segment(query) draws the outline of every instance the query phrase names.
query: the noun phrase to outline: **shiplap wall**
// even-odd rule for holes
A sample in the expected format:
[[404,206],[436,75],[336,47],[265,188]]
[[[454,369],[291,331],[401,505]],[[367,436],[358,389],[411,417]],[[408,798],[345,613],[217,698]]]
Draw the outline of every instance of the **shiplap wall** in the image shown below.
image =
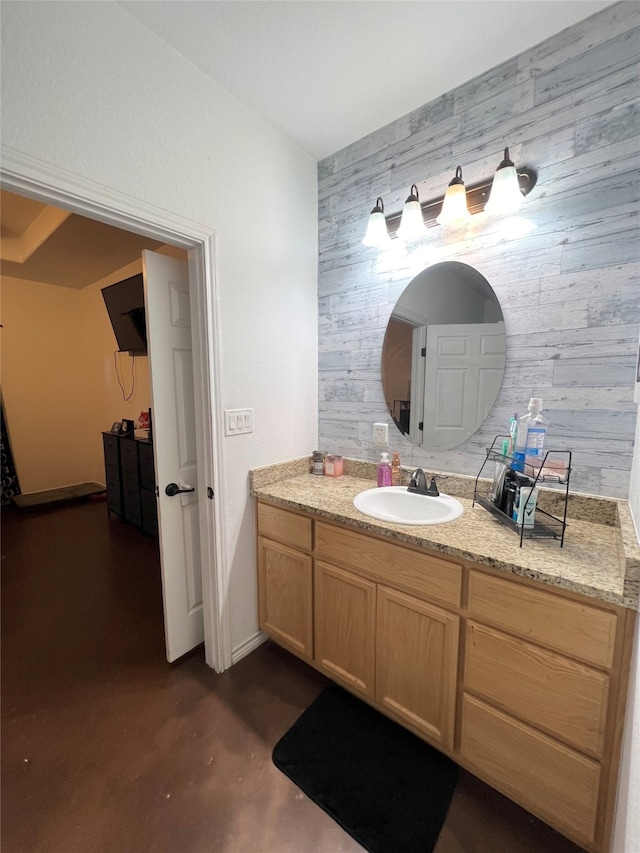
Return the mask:
[[[323,450],[371,460],[379,458],[372,441],[372,423],[390,422],[390,449],[400,450],[402,464],[475,475],[494,434],[504,432],[512,412],[525,413],[530,396],[542,397],[550,423],[547,446],[573,450],[572,490],[619,497],[627,497],[637,414],[633,396],[640,316],[638,199],[640,195],[640,3],[621,1],[319,162],[319,444]],[[455,260],[474,266],[488,279],[502,304],[507,332],[507,365],[500,394],[483,427],[465,443],[452,451],[432,452],[412,447],[394,426],[384,401],[380,365],[385,328],[396,300],[413,276],[432,262]],[[417,183],[422,202],[441,197],[458,164],[468,186],[492,176],[508,144],[514,163],[536,169],[539,178],[517,219],[498,223],[479,213],[466,228],[453,231],[434,226],[420,245],[381,254],[360,244],[371,208],[380,194],[389,213],[400,210],[412,183]]]

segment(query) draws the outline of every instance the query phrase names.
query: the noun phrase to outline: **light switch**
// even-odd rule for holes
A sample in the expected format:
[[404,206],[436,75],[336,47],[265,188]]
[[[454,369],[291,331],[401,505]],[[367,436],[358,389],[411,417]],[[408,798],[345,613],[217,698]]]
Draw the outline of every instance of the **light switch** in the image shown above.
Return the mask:
[[225,435],[238,435],[253,432],[253,409],[234,409],[224,411],[224,415]]

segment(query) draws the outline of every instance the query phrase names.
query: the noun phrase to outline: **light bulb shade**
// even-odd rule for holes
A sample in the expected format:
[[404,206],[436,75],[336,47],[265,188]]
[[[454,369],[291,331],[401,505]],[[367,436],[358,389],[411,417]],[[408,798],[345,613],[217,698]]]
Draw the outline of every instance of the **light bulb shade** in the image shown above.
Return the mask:
[[462,224],[468,222],[471,217],[467,207],[466,193],[464,184],[462,178],[462,171],[460,166],[458,166],[454,177],[449,184],[444,198],[441,212],[435,221],[441,225]]
[[384,204],[382,198],[378,197],[375,205],[370,214],[366,231],[362,241],[365,246],[382,249],[388,247],[391,241],[388,233],[386,221],[384,214]]
[[509,149],[505,148],[504,159],[499,165],[494,177],[489,198],[484,208],[486,212],[492,215],[507,215],[515,213],[519,210],[524,200],[524,196],[520,188],[517,172],[513,163],[509,158]]
[[400,225],[397,231],[397,238],[405,242],[410,242],[425,236],[427,231],[421,207],[419,200],[417,187],[415,184],[411,186],[410,194],[405,203],[402,214]]

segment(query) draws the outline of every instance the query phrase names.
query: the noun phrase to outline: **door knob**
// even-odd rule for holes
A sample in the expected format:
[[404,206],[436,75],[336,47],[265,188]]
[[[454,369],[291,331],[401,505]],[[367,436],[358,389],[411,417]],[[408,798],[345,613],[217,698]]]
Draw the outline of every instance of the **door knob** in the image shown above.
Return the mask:
[[186,493],[193,492],[196,490],[192,487],[186,488],[181,488],[175,483],[171,483],[166,486],[165,490],[165,494],[171,497],[176,495]]

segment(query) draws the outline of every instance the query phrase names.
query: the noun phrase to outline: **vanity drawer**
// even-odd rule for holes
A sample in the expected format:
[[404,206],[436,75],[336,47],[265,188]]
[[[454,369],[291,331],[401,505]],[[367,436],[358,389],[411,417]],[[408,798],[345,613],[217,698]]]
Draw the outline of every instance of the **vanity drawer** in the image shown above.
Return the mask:
[[616,627],[616,615],[610,612],[521,584],[472,570],[469,574],[469,591],[468,606],[469,614],[487,621],[494,625],[559,651],[600,667],[609,668],[612,664]]
[[312,550],[312,520],[307,517],[300,515],[260,502],[258,506],[257,518],[258,522],[258,533],[270,539],[307,551]]
[[332,563],[363,572],[374,580],[389,583],[395,588],[457,607],[460,603],[462,568],[456,564],[442,559],[405,548],[391,542],[387,542],[322,522],[316,522],[316,555]]
[[597,763],[507,715],[492,708],[474,697],[464,694],[463,701],[461,751],[464,760],[470,763],[469,769],[479,768],[479,775],[542,819],[566,830],[574,837],[590,843],[594,838],[601,770]]
[[610,677],[601,672],[530,643],[468,621],[467,625],[464,688],[571,745],[597,758],[602,757]]

